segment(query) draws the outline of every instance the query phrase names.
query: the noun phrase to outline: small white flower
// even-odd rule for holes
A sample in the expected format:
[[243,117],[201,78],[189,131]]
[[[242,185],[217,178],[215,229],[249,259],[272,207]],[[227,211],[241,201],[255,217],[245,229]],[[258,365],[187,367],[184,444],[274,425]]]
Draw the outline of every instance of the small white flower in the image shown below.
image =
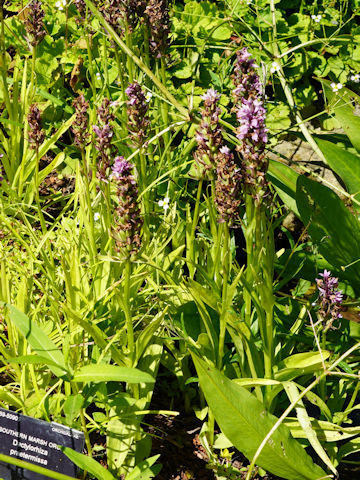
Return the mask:
[[311,18],[315,21],[313,22],[320,23],[321,19],[322,19],[322,15],[318,14],[319,15],[311,15]]
[[280,69],[280,65],[276,62],[272,62],[270,70],[271,73],[275,73],[279,71]]
[[100,213],[99,212],[95,212],[94,215],[94,220],[97,221],[100,219]]
[[100,72],[96,72],[96,74],[95,74],[97,79],[100,80],[101,80],[101,73]]
[[64,10],[64,7],[66,7],[66,0],[60,0],[56,2],[55,5],[60,11]]
[[332,19],[331,24],[336,26],[337,24],[338,26],[338,21],[337,20],[333,20]]
[[336,83],[332,82],[330,85],[330,88],[331,86],[333,92],[336,93],[343,88],[343,85],[340,83]]
[[149,103],[153,95],[152,92],[148,91],[145,96],[145,100],[148,104]]
[[169,204],[170,200],[168,197],[166,197],[162,200],[159,200],[157,204],[165,210],[167,210],[169,208]]
[[360,81],[360,74],[356,73],[357,74],[351,75],[350,80],[354,82],[355,83],[359,83]]

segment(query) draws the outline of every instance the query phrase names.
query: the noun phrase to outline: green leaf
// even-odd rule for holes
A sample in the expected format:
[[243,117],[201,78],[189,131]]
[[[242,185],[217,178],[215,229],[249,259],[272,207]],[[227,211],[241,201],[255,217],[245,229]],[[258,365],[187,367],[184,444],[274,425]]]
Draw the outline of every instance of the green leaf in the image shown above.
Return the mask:
[[338,268],[342,271],[341,277],[350,280],[352,287],[358,291],[360,290],[360,274],[358,262],[360,258],[360,225],[358,221],[345,206],[339,197],[330,189],[304,176],[299,176],[297,184],[297,193],[296,197],[298,209],[302,220],[305,225],[309,225],[308,231],[320,254],[332,265]]
[[[266,411],[262,403],[258,400],[248,391],[230,380],[217,370],[209,367],[204,361],[193,355],[193,359],[198,373],[202,390],[219,426],[224,434],[236,448],[240,450],[249,460],[253,458],[259,446],[276,422],[277,418]],[[292,438],[289,430],[284,425],[280,425],[262,451],[257,461],[259,465],[274,474],[289,480],[315,480],[326,475],[324,471],[312,461],[300,444]]]
[[[300,400],[296,407],[296,412],[299,423],[305,434],[310,444],[322,460],[328,467],[337,477],[337,472],[333,464],[323,448],[313,428],[309,417],[302,400]],[[287,382],[284,386],[286,392],[289,398],[290,402],[294,402],[299,396],[299,391],[295,384],[291,382]]]
[[272,183],[281,199],[287,207],[293,211],[298,217],[300,216],[298,210],[296,202],[296,183],[299,176],[293,169],[286,165],[278,161],[274,160],[270,160],[268,172],[267,177]]
[[43,356],[35,355],[23,355],[25,356],[21,356],[12,358],[8,358],[7,361],[11,363],[24,364],[47,365],[51,365],[57,367],[58,365],[54,362],[47,358]]
[[10,319],[21,333],[26,339],[32,348],[39,356],[47,359],[50,370],[58,377],[64,376],[64,374],[69,373],[65,363],[64,357],[62,353],[52,341],[35,322],[36,321],[30,319],[22,312],[11,305],[7,305],[9,309],[9,313]]
[[0,386],[0,401],[10,405],[18,409],[22,409],[25,407],[24,406],[23,402],[12,393],[7,391],[6,390],[4,386]]
[[147,480],[155,477],[160,471],[162,466],[160,464],[153,466],[153,465],[158,459],[161,455],[156,455],[145,460],[140,463],[127,475],[126,474],[125,480]]
[[84,402],[84,398],[81,394],[78,394],[74,395],[70,395],[66,400],[63,407],[67,422],[70,424],[72,424],[75,418],[79,413],[81,408],[82,408]]
[[290,114],[290,110],[289,106],[283,103],[276,105],[272,104],[268,104],[267,109],[267,117],[266,124],[269,129],[273,132],[277,132],[289,128],[291,125]]
[[315,367],[317,370],[321,364],[323,359],[325,360],[329,358],[330,354],[328,351],[322,351],[322,355],[320,352],[305,352],[292,355],[286,358],[279,364],[279,368],[291,368],[304,369],[310,367]]
[[222,41],[226,40],[230,38],[233,31],[233,30],[229,25],[225,24],[221,25],[215,29],[214,30],[211,36],[211,38],[218,41]]
[[113,381],[133,383],[154,383],[155,381],[153,377],[147,373],[146,373],[134,368],[124,367],[120,367],[115,365],[101,364],[94,364],[92,365],[86,365],[82,367],[74,373],[73,381],[87,383],[91,382],[96,383],[100,382]]
[[[327,421],[323,421],[312,419],[312,427],[316,432],[319,439],[323,441],[330,442],[334,442],[342,440],[356,436],[358,436],[360,432],[360,428],[358,427],[343,428],[331,422]],[[284,422],[291,431],[294,438],[306,438],[306,434],[304,432],[297,419],[291,418],[287,418]]]
[[137,339],[135,344],[136,358],[136,362],[139,362],[143,354],[147,347],[150,343],[159,327],[164,317],[167,312],[167,306],[163,311],[159,312],[151,322],[151,323],[144,328],[139,335]]
[[268,385],[278,385],[282,383],[277,380],[261,378],[253,378],[255,379],[249,378],[238,378],[233,380],[234,383],[243,387],[251,387],[259,385],[263,386]]
[[344,445],[341,446],[338,453],[338,457],[337,455],[339,461],[343,458],[350,454],[360,451],[360,438],[356,438],[351,440]]
[[322,80],[322,82],[327,99],[328,97],[330,111],[335,114],[335,116],[356,150],[360,153],[360,117],[354,114],[354,107],[352,103],[355,96],[359,101],[359,97],[350,90],[345,88],[336,93],[333,92],[330,86],[330,81],[326,80]]
[[173,73],[173,76],[180,79],[186,79],[191,77],[192,75],[192,67],[189,62],[183,61],[181,63],[176,66],[176,68]]
[[94,476],[99,480],[116,480],[116,477],[114,476],[98,462],[92,458],[87,456],[72,449],[68,447],[59,446],[60,448],[67,457],[74,463],[83,470],[88,472]]
[[355,199],[360,200],[360,156],[353,154],[331,142],[317,138],[316,142],[324,155],[328,164],[341,178],[344,182],[349,193],[353,195]]
[[[49,138],[45,140],[39,149],[38,155],[40,159],[52,148],[59,139],[70,127],[73,123],[75,118],[75,114],[63,123],[59,129]],[[33,150],[29,150],[27,157],[27,165],[25,169],[24,180],[26,180],[34,170],[36,161],[36,155]],[[54,161],[52,163],[52,168],[55,168]],[[56,161],[60,158],[63,156],[57,156]],[[18,168],[22,168],[21,166]]]

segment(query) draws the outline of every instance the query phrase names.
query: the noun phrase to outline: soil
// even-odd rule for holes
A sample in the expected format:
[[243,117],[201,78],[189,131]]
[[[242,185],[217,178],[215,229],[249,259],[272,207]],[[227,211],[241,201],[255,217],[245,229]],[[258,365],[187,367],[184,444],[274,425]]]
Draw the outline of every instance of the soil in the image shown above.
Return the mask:
[[[189,416],[168,417],[161,415],[148,417],[152,425],[146,429],[153,437],[152,455],[161,454],[159,461],[163,466],[155,480],[215,480],[216,476],[209,466],[207,455],[199,440],[199,434],[202,423],[195,417]],[[238,450],[233,449],[231,463],[223,460],[223,466],[218,467],[219,476],[222,470],[227,471],[227,476],[222,477],[231,480],[245,480],[248,462]],[[360,467],[352,466],[339,466],[339,480],[355,480],[360,479]],[[260,476],[257,472],[252,480],[284,480],[273,475]]]
[[[220,475],[231,480],[241,480],[245,479],[249,462],[239,452],[234,449],[231,450],[232,458],[230,462],[224,459],[215,467],[211,468],[208,456],[199,439],[199,434],[202,423],[195,417],[186,416],[172,417],[172,418],[161,415],[156,415],[152,420],[152,426],[147,429],[149,433],[157,436],[153,437],[152,455],[161,454],[159,461],[163,466],[161,472],[156,476],[156,480],[216,480],[214,468],[220,477]],[[277,477],[266,475],[262,477],[255,473],[252,480],[282,480]]]

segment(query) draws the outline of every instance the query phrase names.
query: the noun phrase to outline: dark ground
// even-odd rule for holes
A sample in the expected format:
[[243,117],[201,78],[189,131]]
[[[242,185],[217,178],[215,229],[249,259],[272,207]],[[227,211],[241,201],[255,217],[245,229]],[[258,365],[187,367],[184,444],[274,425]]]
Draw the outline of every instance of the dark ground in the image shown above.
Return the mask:
[[[156,480],[215,480],[214,472],[208,468],[208,458],[206,453],[199,441],[198,435],[201,427],[201,422],[195,417],[190,416],[166,417],[162,415],[156,415],[149,418],[152,426],[148,428],[149,433],[157,436],[153,438],[152,455],[161,454],[159,461],[163,466],[161,472],[156,476]],[[247,472],[246,467],[249,462],[236,450],[232,457],[232,461],[231,466],[234,467],[232,474],[228,473],[229,480],[244,480]],[[350,466],[347,468],[343,466],[339,468],[339,480],[360,480],[360,467]],[[272,475],[266,475],[264,478],[257,474],[253,478],[253,480],[284,480]]]

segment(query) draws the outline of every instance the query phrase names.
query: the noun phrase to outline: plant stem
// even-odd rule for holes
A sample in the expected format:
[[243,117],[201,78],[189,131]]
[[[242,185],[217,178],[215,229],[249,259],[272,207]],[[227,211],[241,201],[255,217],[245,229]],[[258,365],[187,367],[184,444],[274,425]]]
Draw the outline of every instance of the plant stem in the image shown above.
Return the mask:
[[97,250],[95,241],[94,222],[91,199],[90,195],[89,182],[88,171],[85,153],[84,149],[82,147],[81,151],[83,178],[85,189],[85,197],[87,208],[87,212],[84,212],[85,218],[87,221],[89,229],[88,233],[88,237],[90,246],[89,250],[90,252],[91,265],[94,266],[96,262]]
[[[254,209],[253,200],[250,195],[246,194],[245,200],[246,218],[246,226],[244,234],[246,243],[246,249],[247,259],[245,276],[249,286],[252,287],[253,281],[253,275],[251,269],[251,265],[253,265],[254,252],[253,251],[254,247],[253,232],[253,221]],[[251,323],[251,307],[252,303],[250,291],[244,290],[245,314],[245,320],[246,324],[250,327]]]
[[195,272],[195,238],[196,230],[199,218],[199,213],[203,182],[203,177],[199,181],[198,186],[195,206],[194,208],[193,219],[190,232],[189,243],[188,257],[190,261],[188,265],[189,273],[190,278],[193,279]]
[[1,34],[1,38],[0,57],[1,65],[0,67],[3,86],[2,92],[4,97],[6,107],[10,120],[13,120],[13,116],[12,111],[10,98],[9,94],[9,90],[7,84],[7,75],[6,77],[7,70],[6,57],[5,34],[4,29],[5,27],[4,22],[4,18],[3,5],[0,9]]
[[[326,388],[326,379],[325,377],[319,382],[320,395],[323,401],[326,402],[326,393],[327,395]],[[325,331],[322,332],[321,341],[321,347],[322,351],[325,351],[326,349],[326,336],[327,336]]]
[[143,226],[145,238],[148,240],[150,239],[149,220],[150,205],[149,204],[149,190],[146,189],[147,185],[147,172],[146,157],[143,151],[142,146],[139,153],[140,167],[140,180],[141,190],[143,193],[144,217],[144,222]]
[[[161,108],[164,125],[165,129],[169,124],[169,119],[168,104],[165,100],[165,102],[161,102]],[[171,158],[170,151],[168,147],[170,142],[170,132],[167,130],[164,134],[164,143],[167,148],[167,156],[168,168],[171,168]],[[165,59],[162,55],[161,60],[161,77],[163,85],[166,87],[166,70]]]
[[95,101],[96,95],[95,77],[93,67],[93,61],[91,45],[91,36],[89,32],[86,32],[85,35],[86,43],[87,47],[88,59],[89,70],[91,79],[90,85],[92,90],[93,98]]
[[130,257],[125,262],[125,269],[124,292],[124,307],[125,319],[127,334],[127,345],[129,353],[131,360],[131,365],[133,365],[135,357],[134,346],[134,336],[132,319],[130,303],[130,291],[131,275],[131,271],[132,267]]
[[217,366],[220,371],[222,368],[222,363],[223,359],[224,349],[226,330],[226,315],[228,307],[227,291],[228,287],[229,268],[230,250],[230,246],[229,242],[230,238],[229,231],[229,227],[227,223],[224,223],[223,226],[224,237],[223,242],[222,269],[223,282],[222,289],[222,306],[220,318],[219,350],[218,351],[218,362]]
[[[128,80],[128,83],[133,83],[134,77],[133,66],[134,68],[132,57],[128,54],[127,59]],[[126,46],[130,49],[128,50],[132,51],[132,39],[128,24],[126,24],[125,31],[125,38]]]

